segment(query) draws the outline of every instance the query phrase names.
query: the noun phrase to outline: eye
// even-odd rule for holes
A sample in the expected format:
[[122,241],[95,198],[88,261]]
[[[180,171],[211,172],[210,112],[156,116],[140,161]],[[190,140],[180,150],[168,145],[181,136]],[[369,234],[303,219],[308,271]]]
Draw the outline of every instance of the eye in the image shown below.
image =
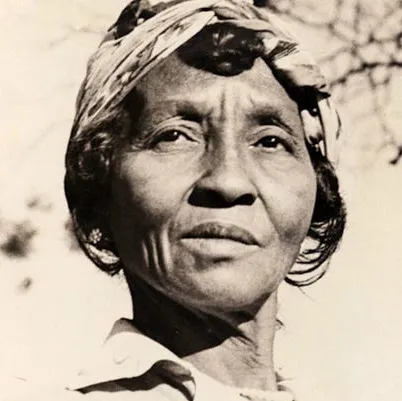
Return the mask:
[[171,131],[167,131],[160,134],[156,141],[157,143],[166,142],[174,142],[179,140],[180,139],[185,139],[187,138],[185,134],[177,130],[169,130]]
[[155,150],[164,152],[167,151],[183,150],[193,145],[195,141],[190,135],[180,130],[176,129],[172,129],[160,132],[152,142],[152,146],[151,147]]
[[269,151],[276,151],[287,150],[287,147],[282,139],[276,136],[270,135],[268,135],[261,138],[256,142],[253,145],[254,147],[261,148],[265,149]]

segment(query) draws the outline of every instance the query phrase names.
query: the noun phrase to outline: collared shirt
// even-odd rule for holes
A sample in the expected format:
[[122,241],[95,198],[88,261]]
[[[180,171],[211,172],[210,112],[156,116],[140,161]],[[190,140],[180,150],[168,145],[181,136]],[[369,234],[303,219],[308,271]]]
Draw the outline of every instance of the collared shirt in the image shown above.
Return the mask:
[[[129,321],[125,319],[119,319],[115,324],[96,362],[86,369],[81,371],[69,384],[68,389],[77,390],[94,400],[145,401],[208,401],[215,400],[245,401],[245,397],[240,394],[240,390],[225,385],[202,373],[189,363],[182,360],[162,345],[152,340],[143,334]],[[281,392],[267,393],[273,401],[291,401],[292,397],[288,392]]]
[[[284,391],[264,392],[264,397],[251,398],[246,395],[251,394],[246,390],[237,389],[223,384],[201,372],[189,363],[182,360],[166,348],[144,335],[128,319],[120,319],[115,324],[111,332],[94,361],[71,378],[64,389],[53,389],[48,395],[44,390],[36,394],[41,398],[29,397],[30,401],[86,401],[224,401],[244,401],[248,399],[270,401],[293,401],[290,393]],[[25,398],[10,398],[6,401],[12,400],[25,401]]]

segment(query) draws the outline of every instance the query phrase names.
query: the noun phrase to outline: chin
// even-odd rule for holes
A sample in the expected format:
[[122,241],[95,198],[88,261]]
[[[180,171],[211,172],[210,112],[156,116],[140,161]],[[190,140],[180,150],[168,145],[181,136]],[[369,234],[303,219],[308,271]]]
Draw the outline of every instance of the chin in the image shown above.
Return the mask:
[[194,276],[177,278],[181,284],[186,283],[185,287],[176,288],[171,294],[181,303],[188,306],[192,305],[194,308],[211,312],[214,310],[219,311],[233,311],[246,310],[257,305],[262,305],[277,289],[282,279],[275,274],[269,275],[266,270],[262,274],[254,269],[242,269],[232,263],[225,266],[225,262],[220,265],[198,273],[195,278]]

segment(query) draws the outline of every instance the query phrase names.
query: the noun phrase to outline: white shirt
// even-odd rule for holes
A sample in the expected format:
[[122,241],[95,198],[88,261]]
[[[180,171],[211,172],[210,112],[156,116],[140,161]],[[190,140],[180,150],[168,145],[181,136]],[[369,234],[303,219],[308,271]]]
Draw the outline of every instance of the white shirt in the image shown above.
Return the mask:
[[[197,370],[194,366],[182,360],[166,348],[146,336],[133,326],[129,320],[121,319],[117,321],[95,360],[67,381],[67,385],[63,388],[38,389],[27,387],[26,397],[7,397],[7,401],[15,400],[22,401],[26,400],[33,401],[171,401],[243,401],[250,399],[241,394],[242,390],[227,386]],[[278,391],[274,392],[264,392],[264,397],[255,399],[267,401],[292,401],[293,398],[289,392]]]

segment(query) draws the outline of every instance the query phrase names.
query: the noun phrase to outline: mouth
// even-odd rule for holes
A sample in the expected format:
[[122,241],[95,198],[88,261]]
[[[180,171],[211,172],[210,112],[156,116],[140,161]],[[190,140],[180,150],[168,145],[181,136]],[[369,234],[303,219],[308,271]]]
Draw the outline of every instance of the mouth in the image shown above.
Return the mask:
[[183,235],[183,239],[216,239],[233,241],[241,243],[245,245],[260,245],[256,239],[250,232],[245,229],[235,225],[229,224],[225,224],[214,222],[207,222],[198,225],[194,227]]
[[197,225],[187,232],[181,238],[182,244],[191,252],[210,260],[229,260],[241,257],[249,253],[259,249],[259,244],[255,237],[250,232],[243,228],[230,224],[225,224],[214,222],[208,222]]

